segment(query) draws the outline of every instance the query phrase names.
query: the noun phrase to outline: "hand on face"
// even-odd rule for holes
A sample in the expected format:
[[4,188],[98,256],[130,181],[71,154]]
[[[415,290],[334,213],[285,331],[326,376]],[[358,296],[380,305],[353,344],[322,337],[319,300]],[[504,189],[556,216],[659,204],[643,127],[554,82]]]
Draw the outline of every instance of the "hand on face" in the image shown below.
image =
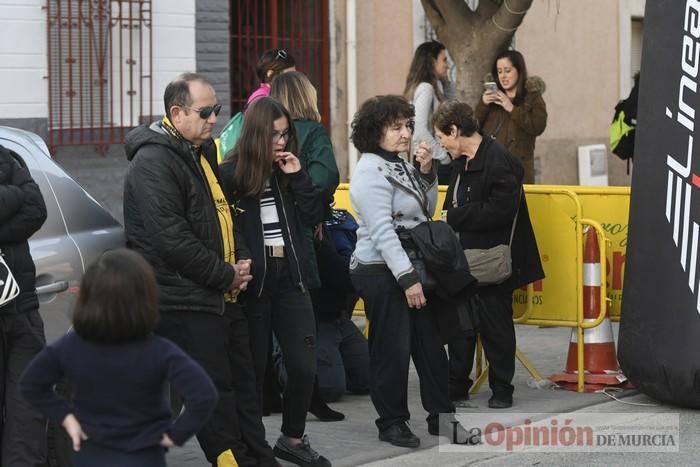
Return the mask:
[[285,151],[280,151],[275,153],[274,157],[274,161],[284,173],[288,174],[295,173],[301,170],[301,165],[297,157],[293,153]]

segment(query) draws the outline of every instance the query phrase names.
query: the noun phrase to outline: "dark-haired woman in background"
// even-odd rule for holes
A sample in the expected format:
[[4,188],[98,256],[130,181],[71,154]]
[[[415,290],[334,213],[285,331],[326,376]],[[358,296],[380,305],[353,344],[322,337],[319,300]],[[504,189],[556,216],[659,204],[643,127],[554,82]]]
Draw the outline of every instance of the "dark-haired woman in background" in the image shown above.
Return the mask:
[[447,82],[449,68],[446,49],[442,43],[434,40],[421,44],[415,51],[406,80],[404,92],[404,97],[413,104],[415,111],[415,126],[412,139],[414,151],[418,148],[421,142],[426,142],[431,149],[433,155],[433,159],[439,162],[438,171],[438,183],[445,185],[449,183],[451,171],[451,159],[448,153],[438,144],[433,135],[432,120],[432,114],[439,104],[445,100],[445,91],[444,87]]
[[271,49],[264,52],[257,61],[255,69],[260,85],[249,97],[246,104],[247,109],[256,99],[270,95],[270,84],[275,77],[282,73],[296,70],[296,63],[292,55],[283,49]]
[[354,117],[352,125],[352,142],[362,154],[350,183],[350,198],[358,220],[357,243],[350,265],[353,284],[364,301],[367,317],[371,323],[369,334],[370,362],[370,394],[379,417],[375,422],[379,430],[379,439],[397,446],[417,448],[421,441],[406,424],[410,418],[407,403],[409,361],[412,357],[419,376],[421,400],[426,411],[429,434],[438,435],[440,431],[439,414],[453,411],[448,395],[448,364],[437,322],[437,310],[431,308],[417,274],[395,231],[399,228],[410,229],[426,220],[426,212],[434,212],[437,200],[437,181],[429,145],[421,145],[416,152],[417,169],[403,160],[398,155],[409,150],[412,133],[414,108],[401,96],[378,96],[364,102]]
[[534,158],[535,139],[545,131],[547,120],[546,105],[542,97],[545,90],[545,82],[539,77],[528,77],[527,69],[522,54],[514,50],[506,50],[498,55],[492,67],[491,73],[497,80],[497,91],[486,89],[475,109],[476,118],[480,123],[482,134],[494,138],[520,160],[524,169],[524,183],[535,183]]
[[[477,332],[481,335],[486,356],[489,362],[489,384],[493,394],[488,403],[489,408],[506,408],[512,405],[514,388],[511,382],[514,375],[516,343],[512,315],[512,293],[514,289],[544,277],[536,242],[530,220],[523,188],[523,165],[499,143],[478,133],[473,111],[468,104],[451,101],[440,105],[433,117],[436,138],[455,160],[453,177],[450,183],[443,208],[447,213],[446,222],[457,232],[463,249],[486,249],[501,244],[509,244],[512,235],[512,275],[505,282],[495,285],[480,285],[478,292],[482,306],[478,309]],[[467,400],[476,340],[473,334],[456,337],[450,343],[450,397],[455,401]]]
[[304,466],[330,466],[330,462],[311,448],[304,431],[316,373],[316,330],[312,306],[301,265],[302,244],[297,219],[312,228],[324,219],[323,192],[315,187],[296,156],[296,138],[291,116],[279,102],[269,97],[261,97],[254,102],[248,110],[240,137],[233,151],[220,167],[221,180],[227,198],[233,207],[236,225],[244,237],[251,254],[253,278],[243,296],[249,321],[251,348],[257,376],[258,389],[261,394],[272,330],[279,341],[288,375],[283,397],[282,433],[273,449],[277,457]]

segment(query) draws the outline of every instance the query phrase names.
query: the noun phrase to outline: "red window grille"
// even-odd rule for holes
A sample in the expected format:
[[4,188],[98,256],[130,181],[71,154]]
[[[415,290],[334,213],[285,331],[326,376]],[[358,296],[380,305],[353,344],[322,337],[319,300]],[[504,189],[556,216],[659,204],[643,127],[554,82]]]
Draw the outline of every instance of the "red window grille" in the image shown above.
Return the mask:
[[328,128],[330,123],[329,82],[329,28],[328,0],[230,0],[231,29],[230,60],[231,110],[233,115],[243,108],[249,95],[260,85],[255,74],[255,65],[260,55],[266,50],[272,48],[283,48],[295,58],[298,70],[306,74],[317,89],[319,106],[323,124]]
[[48,110],[48,134],[50,146],[94,145],[104,150],[108,145],[122,143],[128,130],[152,118],[152,44],[151,0],[47,0],[47,34],[49,101]]

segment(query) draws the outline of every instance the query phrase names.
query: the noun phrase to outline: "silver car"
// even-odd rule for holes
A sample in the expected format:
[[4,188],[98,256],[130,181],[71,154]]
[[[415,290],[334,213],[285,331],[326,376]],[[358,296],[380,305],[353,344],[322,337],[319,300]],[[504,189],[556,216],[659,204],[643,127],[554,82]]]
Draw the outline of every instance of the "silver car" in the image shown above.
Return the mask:
[[37,274],[36,287],[40,305],[40,312],[44,321],[47,341],[51,342],[65,333],[70,326],[70,312],[79,291],[80,281],[85,268],[106,250],[123,247],[125,243],[123,228],[100,203],[69,176],[52,160],[46,144],[38,135],[24,130],[0,126],[0,144],[18,154],[28,166],[43,195],[47,209],[47,219],[41,229],[33,235],[29,242]]

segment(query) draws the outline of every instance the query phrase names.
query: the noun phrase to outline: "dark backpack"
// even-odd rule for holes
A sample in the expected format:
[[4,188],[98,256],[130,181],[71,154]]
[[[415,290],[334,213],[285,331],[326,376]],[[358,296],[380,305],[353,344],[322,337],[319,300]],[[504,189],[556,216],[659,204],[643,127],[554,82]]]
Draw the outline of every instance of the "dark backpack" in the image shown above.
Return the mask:
[[639,75],[636,75],[633,87],[629,95],[626,99],[619,101],[615,107],[615,112],[610,127],[610,148],[611,152],[623,160],[632,160],[634,155],[634,148],[637,120],[637,105],[639,90]]
[[611,152],[623,160],[632,159],[634,154],[634,140],[636,132],[636,119],[632,119],[625,111],[625,100],[618,102],[615,108],[615,112],[610,127],[610,146]]

